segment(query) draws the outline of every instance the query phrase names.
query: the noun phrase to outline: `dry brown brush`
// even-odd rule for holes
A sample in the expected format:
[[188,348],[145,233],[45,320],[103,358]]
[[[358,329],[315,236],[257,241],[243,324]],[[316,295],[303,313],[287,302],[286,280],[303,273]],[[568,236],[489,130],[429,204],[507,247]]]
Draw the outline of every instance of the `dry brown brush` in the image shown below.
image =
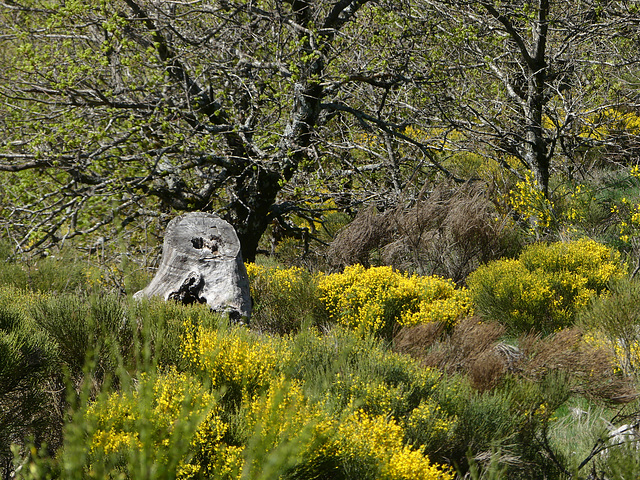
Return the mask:
[[485,189],[479,184],[467,184],[460,186],[443,183],[434,188],[428,195],[422,195],[417,200],[384,212],[378,212],[374,207],[364,210],[336,237],[329,250],[329,256],[336,265],[370,264],[372,258],[403,271],[414,271],[421,274],[438,275],[453,279],[457,283],[462,283],[468,274],[481,264],[491,260],[516,253],[521,246],[516,233],[508,220],[498,214]]
[[512,345],[501,340],[505,332],[504,326],[495,322],[481,322],[476,316],[462,321],[447,335],[431,325],[403,328],[394,339],[394,349],[418,359],[425,366],[438,368],[448,373],[462,373],[468,375],[471,385],[480,392],[494,389],[509,374],[535,381],[541,380],[549,374],[562,373],[566,375],[573,393],[599,400],[616,403],[625,403],[637,398],[637,393],[630,379],[616,369],[615,360],[609,351],[595,347],[583,341],[581,329],[567,328],[547,337],[531,334],[520,337]]

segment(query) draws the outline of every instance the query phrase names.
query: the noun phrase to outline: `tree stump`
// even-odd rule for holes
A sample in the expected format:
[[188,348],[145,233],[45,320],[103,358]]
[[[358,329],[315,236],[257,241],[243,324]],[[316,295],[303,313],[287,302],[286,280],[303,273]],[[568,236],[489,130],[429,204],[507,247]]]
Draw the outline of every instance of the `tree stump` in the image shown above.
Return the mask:
[[248,322],[251,311],[251,303],[248,277],[242,258],[238,237],[233,227],[216,214],[199,212],[194,212],[181,215],[169,222],[165,235],[160,266],[155,276],[147,287],[135,294],[135,298],[161,296],[166,300],[173,299],[185,304],[200,303],[207,303],[213,311],[227,313],[234,322]]

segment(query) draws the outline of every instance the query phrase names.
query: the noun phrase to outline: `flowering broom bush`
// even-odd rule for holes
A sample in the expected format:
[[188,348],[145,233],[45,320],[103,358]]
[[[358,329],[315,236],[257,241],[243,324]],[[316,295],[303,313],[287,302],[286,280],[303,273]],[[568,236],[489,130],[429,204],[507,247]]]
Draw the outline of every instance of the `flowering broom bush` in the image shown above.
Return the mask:
[[298,267],[286,268],[267,267],[251,263],[246,265],[247,271],[249,277],[253,307],[251,323],[253,328],[265,332],[284,334],[297,331],[305,320],[317,324],[322,309],[319,299],[316,278],[306,270]]
[[338,457],[343,465],[348,466],[352,478],[379,478],[391,480],[412,480],[416,479],[435,480],[453,480],[453,474],[450,469],[430,462],[429,458],[423,454],[423,446],[415,449],[404,443],[403,438],[404,434],[402,428],[393,419],[389,419],[383,416],[371,416],[361,411],[355,411],[337,426],[336,434],[329,448],[332,453]]
[[331,318],[341,324],[362,332],[390,335],[398,324],[408,326],[427,323],[439,322],[450,328],[463,317],[471,313],[470,301],[466,289],[457,289],[452,281],[437,277],[411,276],[394,271],[391,267],[378,267],[367,269],[360,265],[345,268],[343,273],[326,275],[319,279],[318,287],[321,293],[321,298]]
[[143,376],[137,388],[129,392],[114,393],[91,404],[83,414],[86,424],[91,426],[88,431],[89,441],[84,453],[88,450],[87,461],[91,465],[89,478],[106,478],[117,470],[126,475],[118,478],[136,478],[137,474],[148,478],[199,478],[199,474],[216,472],[215,478],[235,478],[242,467],[242,459],[233,447],[225,444],[223,438],[228,428],[219,415],[219,406],[214,396],[196,379],[173,368],[160,375]]
[[620,255],[611,249],[590,239],[582,239],[568,243],[559,242],[548,245],[542,243],[531,245],[522,252],[518,259],[505,259],[493,262],[479,268],[469,276],[467,282],[471,296],[482,317],[503,321],[514,333],[537,331],[547,334],[572,324],[578,311],[586,307],[590,299],[606,290],[610,281],[624,276],[626,269],[620,260]]
[[213,388],[223,389],[227,398],[233,401],[238,401],[247,396],[251,396],[268,387],[290,356],[286,340],[263,336],[242,329],[220,330],[209,329],[199,326],[188,329],[182,344],[183,355],[191,370],[210,382]]
[[[246,334],[243,329],[217,330],[191,326],[183,340],[183,349],[197,375],[180,372],[173,366],[158,374],[142,374],[138,382],[120,392],[101,396],[81,412],[85,425],[75,449],[69,444],[65,453],[85,461],[84,470],[90,472],[89,478],[106,478],[118,471],[125,478],[232,479],[253,478],[349,478],[403,480],[449,480],[454,477],[450,468],[432,462],[427,455],[427,445],[409,443],[404,429],[434,428],[433,436],[423,431],[424,440],[445,440],[453,425],[434,404],[422,400],[416,408],[408,406],[400,413],[407,421],[392,417],[393,405],[385,401],[373,414],[360,407],[356,397],[365,399],[364,404],[379,397],[386,382],[380,380],[374,392],[361,390],[367,387],[358,381],[351,382],[351,400],[346,410],[334,411],[324,402],[309,397],[306,392],[308,380],[287,378],[284,372],[292,363],[289,340],[276,340]],[[407,360],[394,366],[400,370],[394,374],[418,382],[391,390],[408,398],[415,391],[431,391],[432,373],[415,377],[416,372],[403,370],[411,366]],[[230,397],[224,392],[237,388],[239,396]]]

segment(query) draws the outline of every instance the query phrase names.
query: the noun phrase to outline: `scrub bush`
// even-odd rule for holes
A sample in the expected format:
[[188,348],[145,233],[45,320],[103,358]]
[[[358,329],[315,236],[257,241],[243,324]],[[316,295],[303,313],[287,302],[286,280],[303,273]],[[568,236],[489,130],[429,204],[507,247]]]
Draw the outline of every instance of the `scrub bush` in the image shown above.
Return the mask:
[[316,278],[306,270],[298,267],[288,268],[266,267],[252,263],[247,265],[247,271],[249,278],[253,305],[251,321],[252,328],[262,332],[284,334],[298,331],[303,323],[320,324],[322,316],[322,305],[319,300]]
[[10,285],[22,289],[28,289],[34,292],[53,292],[57,293],[70,292],[87,287],[86,276],[86,264],[80,261],[76,251],[69,249],[64,249],[45,257],[38,258],[25,256],[22,260],[13,254],[13,250],[8,242],[0,239],[0,285]]
[[453,480],[453,475],[450,469],[431,463],[428,457],[423,454],[424,447],[415,449],[404,443],[402,428],[392,419],[388,419],[383,416],[370,416],[361,411],[356,411],[345,419],[337,428],[332,453],[340,459],[346,478],[380,478],[392,480],[412,480],[418,478],[428,480]]
[[[135,382],[123,382],[121,391],[100,395],[93,401],[88,398],[75,417],[77,424],[69,427],[61,467],[71,477],[83,470],[86,478],[108,478],[120,474],[124,478],[211,478],[215,479],[326,478],[337,479],[362,478],[448,480],[454,477],[448,468],[432,462],[426,455],[445,437],[452,425],[437,406],[423,399],[433,388],[436,374],[419,375],[420,368],[408,359],[392,354],[387,357],[377,342],[370,359],[364,358],[366,341],[347,331],[343,336],[362,348],[351,359],[355,370],[359,360],[365,364],[359,369],[364,378],[375,378],[380,391],[393,383],[406,401],[401,420],[390,416],[387,407],[370,414],[358,406],[367,398],[374,399],[363,383],[351,382],[361,388],[352,389],[352,407],[344,411],[328,408],[332,405],[307,394],[315,390],[307,384],[319,380],[314,377],[288,378],[287,372],[299,371],[300,362],[291,355],[295,349],[293,340],[263,337],[237,327],[208,328],[187,324],[182,347],[193,373],[181,372],[172,366],[156,372],[141,373]],[[314,334],[316,341],[335,348],[334,342]],[[329,397],[333,388],[327,384],[318,387]],[[381,364],[375,377],[375,356]],[[422,429],[435,427],[432,435]]]
[[637,280],[623,279],[612,284],[608,295],[602,296],[593,300],[587,309],[583,311],[579,317],[580,324],[587,332],[587,339],[591,344],[605,348],[610,351],[616,360],[617,368],[627,375],[637,373],[640,369],[640,284]]
[[360,265],[345,268],[343,273],[326,275],[320,278],[318,286],[322,299],[331,319],[360,332],[378,334],[390,338],[397,327],[431,323],[441,323],[447,327],[452,327],[463,317],[471,313],[470,301],[466,289],[457,289],[452,281],[436,277],[411,276],[394,271],[391,267],[377,267],[366,269]]
[[269,386],[290,356],[288,345],[284,339],[267,337],[239,328],[214,330],[199,326],[188,330],[182,343],[182,353],[190,369],[210,383],[213,389],[224,389],[226,398],[232,402],[239,402],[244,398],[258,394]]
[[60,355],[72,375],[76,377],[82,375],[87,360],[93,356],[97,362],[97,373],[101,375],[114,371],[118,363],[115,353],[122,345],[130,344],[131,340],[130,331],[126,330],[124,306],[115,296],[89,297],[84,295],[66,293],[58,296],[46,295],[38,297],[31,307],[31,313],[37,325],[55,341]]
[[590,239],[582,239],[574,242],[531,245],[524,250],[517,259],[506,259],[495,261],[481,267],[468,277],[469,292],[480,315],[485,318],[503,322],[513,335],[533,331],[548,334],[574,323],[577,313],[587,306],[590,299],[607,290],[608,283],[625,275],[626,268],[622,264],[618,253]]
[[228,427],[219,416],[216,398],[195,378],[171,368],[160,375],[144,375],[136,388],[105,396],[90,404],[81,414],[84,419],[84,436],[89,438],[84,448],[77,444],[67,448],[65,455],[74,452],[90,466],[88,478],[111,478],[115,472],[124,473],[123,478],[196,478],[200,475],[217,472],[217,476],[208,478],[235,478],[221,473],[231,469],[239,470],[238,465],[231,465],[232,461],[222,440]]
[[11,287],[1,286],[0,291],[0,472],[6,471],[11,462],[13,455],[9,447],[13,444],[21,447],[26,438],[31,438],[36,445],[46,444],[55,449],[61,444],[62,412],[57,408],[59,399],[56,394],[60,387],[59,363],[55,344],[32,322],[27,313],[27,305],[33,301],[32,294]]

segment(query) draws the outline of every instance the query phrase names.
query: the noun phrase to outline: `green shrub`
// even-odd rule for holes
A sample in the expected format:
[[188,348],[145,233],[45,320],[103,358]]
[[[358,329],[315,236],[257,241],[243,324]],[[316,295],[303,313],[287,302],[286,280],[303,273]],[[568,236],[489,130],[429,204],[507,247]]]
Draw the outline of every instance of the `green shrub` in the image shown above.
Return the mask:
[[37,258],[25,256],[21,258],[15,255],[11,246],[8,242],[0,240],[0,285],[9,285],[22,289],[28,289],[35,292],[70,292],[86,288],[86,265],[79,260],[77,251],[66,248],[51,255]]
[[324,405],[326,410],[333,413],[363,408],[366,413],[376,415],[391,415],[400,420],[410,413],[426,398],[430,397],[441,376],[439,371],[423,368],[416,362],[405,356],[388,351],[380,340],[372,336],[362,337],[343,327],[337,326],[324,335],[311,331],[303,331],[291,340],[289,361],[285,371],[288,376],[302,381],[307,396]]
[[320,324],[322,319],[322,305],[319,300],[319,295],[316,278],[306,270],[298,267],[288,268],[266,267],[254,264],[247,265],[253,304],[251,322],[252,328],[262,332],[284,334],[298,331],[303,323]]
[[[359,407],[365,399],[377,400],[362,382],[351,382],[352,407],[346,411],[333,409],[307,392],[322,392],[320,398],[329,396],[340,380],[306,375],[300,370],[311,358],[301,362],[291,354],[302,346],[287,338],[268,338],[242,328],[220,325],[215,329],[192,323],[186,326],[181,348],[194,375],[171,367],[139,374],[135,382],[123,380],[118,392],[106,392],[92,400],[90,396],[83,397],[82,405],[68,426],[64,449],[58,456],[60,463],[49,465],[49,471],[60,470],[68,477],[99,478],[115,477],[121,474],[123,478],[244,478],[269,479],[273,478],[390,479],[407,480],[417,478],[448,480],[453,477],[448,468],[432,463],[426,455],[426,447],[418,443],[408,444],[405,438],[405,423],[390,416],[387,408],[369,413]],[[326,338],[308,332],[306,345],[314,339],[327,353],[325,366],[332,372],[350,365],[352,370],[384,387],[395,385],[393,392],[403,395],[408,424],[416,431],[430,423],[446,429],[445,417],[437,423],[438,410],[419,399],[432,390],[437,375],[420,376],[419,367],[409,360],[393,354],[386,355],[379,341],[362,339],[350,331]],[[341,339],[345,339],[349,353],[341,356]],[[37,470],[42,465],[35,457],[31,465]],[[292,372],[302,373],[300,378],[286,378]],[[371,342],[375,342],[371,355],[366,355]],[[39,477],[25,475],[21,478],[46,478],[46,472]],[[343,358],[333,367],[330,359]]]
[[[86,354],[91,360],[83,370],[85,378],[65,429],[65,444],[51,462],[34,455],[17,478],[46,478],[59,472],[58,478],[273,478],[450,479],[453,474],[441,464],[458,465],[464,475],[468,467],[468,449],[479,464],[494,450],[514,460],[506,467],[509,478],[529,478],[542,471],[550,478],[557,477],[537,442],[544,437],[551,414],[565,399],[566,388],[546,375],[539,381],[508,377],[491,392],[477,393],[463,375],[447,376],[438,370],[424,368],[410,358],[389,351],[383,339],[337,326],[323,334],[306,327],[295,335],[272,337],[233,325],[200,307],[188,307],[154,300],[129,304],[114,299],[81,297],[77,303],[63,296],[57,303],[44,296],[37,315],[44,335],[54,340],[55,352],[63,353],[61,334],[67,324],[61,321],[75,311],[77,318],[87,318],[78,335],[98,356]],[[116,380],[99,384],[102,393],[96,391],[96,365],[108,365]],[[103,353],[106,337],[113,338],[113,349]],[[129,323],[133,328],[124,337],[119,328]],[[115,363],[100,362],[101,355]]]
[[579,322],[587,334],[587,340],[594,345],[604,347],[612,353],[616,360],[618,367],[627,375],[637,373],[640,369],[640,282],[632,279],[622,279],[611,284],[609,293],[594,299],[587,308],[579,316]]
[[478,462],[486,463],[487,469],[493,453],[498,452],[506,459],[504,466],[507,472],[504,478],[515,479],[540,478],[563,478],[561,469],[549,459],[549,455],[557,453],[545,448],[545,441],[553,412],[568,400],[569,388],[561,375],[551,373],[538,382],[518,377],[509,377],[496,389],[481,393],[473,389],[467,379],[455,375],[439,384],[432,398],[449,417],[455,419],[447,441],[433,459],[450,458],[464,473],[469,467],[469,455]]
[[93,357],[96,362],[96,372],[100,377],[109,372],[113,373],[118,365],[116,351],[119,347],[118,340],[122,339],[125,318],[122,306],[116,297],[87,297],[82,294],[68,294],[39,296],[30,309],[36,324],[53,339],[59,351],[58,355],[74,377],[80,377],[88,360]]
[[493,262],[481,267],[469,276],[467,284],[479,314],[485,318],[503,322],[515,334],[533,331],[549,334],[558,329],[571,325],[575,320],[577,313],[587,305],[590,299],[606,290],[609,282],[625,275],[625,267],[621,264],[619,254],[605,246],[588,239],[582,239],[574,242],[532,245],[526,248],[517,259],[506,259]]
[[638,454],[638,449],[637,438],[627,440],[621,445],[607,450],[605,461],[601,462],[603,464],[598,470],[602,471],[600,478],[605,478],[609,480],[623,480],[640,478],[640,457]]
[[27,314],[27,305],[33,301],[32,294],[11,287],[0,287],[0,466],[10,461],[13,456],[9,448],[14,442],[21,446],[26,439],[30,438],[38,445],[45,443],[55,449],[61,443],[61,432],[62,414],[59,403],[61,399],[56,392],[60,390],[61,380],[57,366],[59,365],[55,346],[41,330],[37,328]]
[[[145,348],[149,351],[138,351],[138,356],[131,359],[140,362],[151,362],[156,365],[165,366],[174,365],[185,369],[186,364],[182,349],[182,339],[190,328],[200,326],[204,328],[217,328],[228,323],[228,319],[212,311],[208,305],[202,304],[185,305],[172,301],[165,301],[161,298],[155,297],[150,299],[136,300],[130,301],[127,311],[127,324],[130,324],[137,336],[137,349]],[[142,367],[138,364],[137,369]]]

